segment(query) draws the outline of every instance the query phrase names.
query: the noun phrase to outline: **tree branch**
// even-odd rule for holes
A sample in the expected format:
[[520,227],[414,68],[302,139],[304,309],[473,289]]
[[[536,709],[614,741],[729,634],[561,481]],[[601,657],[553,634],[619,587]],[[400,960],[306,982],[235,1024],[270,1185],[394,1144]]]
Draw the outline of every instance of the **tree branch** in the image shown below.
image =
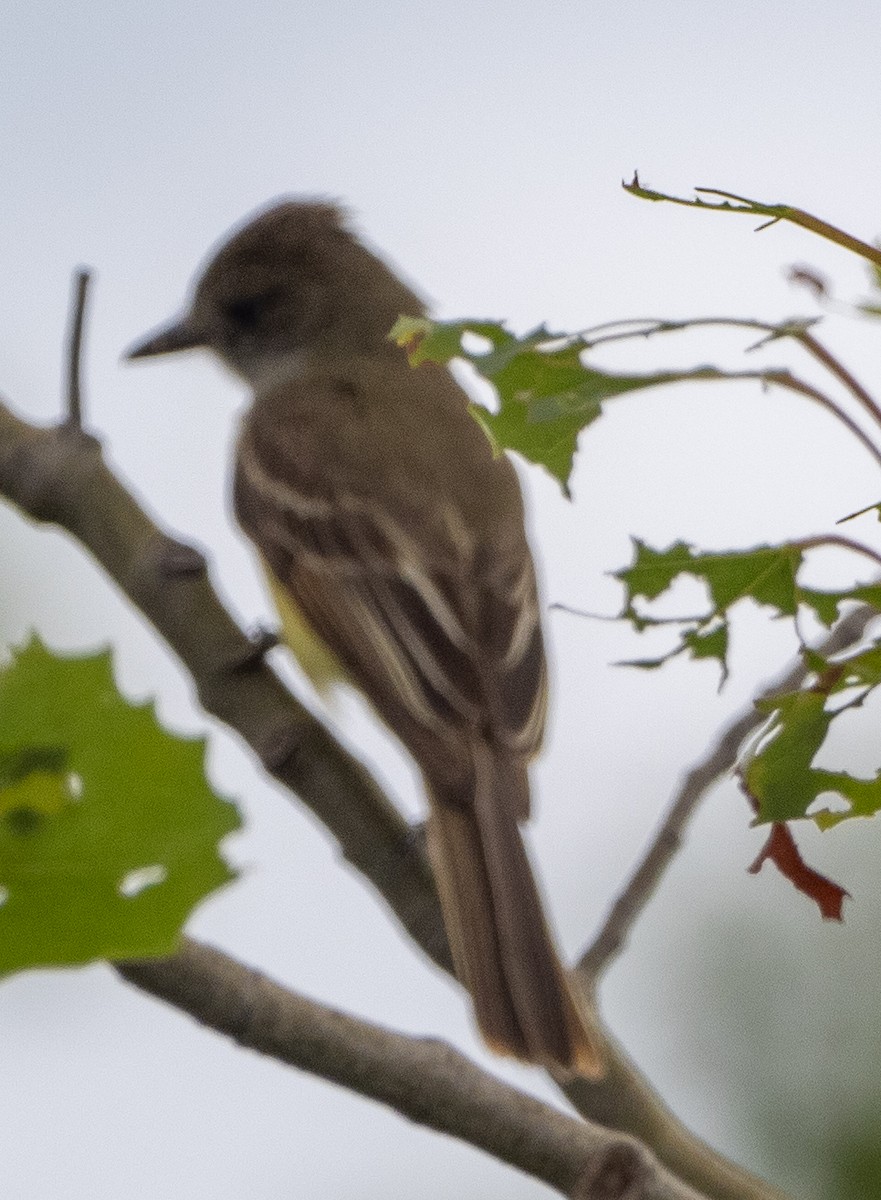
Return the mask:
[[97,440],[68,423],[44,429],[28,425],[0,403],[0,492],[36,521],[55,523],[74,535],[160,633],[192,675],[203,707],[241,736],[273,776],[297,795],[334,834],[347,860],[373,884],[417,943],[444,969],[452,968],[430,867],[419,839],[369,774],[293,696],[264,660],[261,646],[252,643],[229,616],[208,579],[204,558],[198,551],[162,533],[107,466]]
[[713,1200],[790,1200],[785,1193],[721,1155],[685,1126],[673,1113],[612,1036],[606,1031],[604,1050],[608,1073],[602,1080],[594,1082],[582,1079],[561,1082],[560,1086],[575,1108],[603,1126],[625,1132],[647,1146],[673,1174]]
[[[652,841],[632,876],[614,903],[603,926],[579,961],[578,969],[588,988],[593,989],[599,977],[621,952],[633,927],[655,892],[682,843],[686,827],[709,788],[735,765],[738,753],[746,738],[768,718],[755,706],[758,702],[796,689],[802,685],[808,673],[800,659],[778,679],[763,690],[756,701],[733,718],[723,728],[703,759],[687,773]],[[860,606],[842,620],[818,648],[819,654],[828,658],[858,641],[868,624],[880,614],[871,606]]]
[[633,1139],[568,1116],[496,1079],[443,1042],[407,1037],[345,1015],[292,992],[212,948],[185,938],[179,952],[166,959],[121,963],[115,968],[127,981],[163,999],[240,1044],[386,1104],[418,1124],[457,1137],[552,1186],[563,1195],[578,1200],[701,1200],[700,1194],[671,1176]]
[[80,268],[74,275],[74,293],[70,319],[66,352],[67,374],[67,394],[66,398],[69,424],[77,428],[82,428],[81,375],[81,363],[84,322],[87,297],[91,274],[86,268]]
[[[107,466],[96,439],[68,425],[40,429],[25,422],[0,403],[0,492],[34,520],[57,524],[75,536],[162,635],[193,676],[203,707],[244,738],[273,776],[294,792],[335,835],[347,860],[375,886],[411,936],[436,963],[451,972],[451,963],[433,879],[421,842],[363,767],[297,702],[263,660],[261,650],[235,625],[210,585],[202,555],[160,531]],[[594,1085],[560,1083],[570,1100],[584,1116],[643,1140],[672,1171],[714,1200],[786,1200],[781,1193],[715,1153],[678,1121],[619,1047],[607,1039],[608,1076]],[[148,979],[142,967],[137,982]]]

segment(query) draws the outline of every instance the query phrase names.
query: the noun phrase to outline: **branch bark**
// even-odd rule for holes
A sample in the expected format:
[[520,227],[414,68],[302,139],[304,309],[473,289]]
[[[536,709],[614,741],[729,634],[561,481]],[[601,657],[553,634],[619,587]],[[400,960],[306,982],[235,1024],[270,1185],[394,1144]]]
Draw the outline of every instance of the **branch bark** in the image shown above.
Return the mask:
[[544,1182],[572,1200],[701,1200],[700,1194],[671,1175],[634,1139],[570,1117],[496,1079],[443,1042],[408,1037],[350,1017],[296,994],[212,948],[185,938],[180,950],[170,958],[117,964],[119,974],[141,989],[163,999],[240,1044],[377,1100],[418,1124],[460,1138]]
[[[433,879],[421,842],[368,773],[288,691],[264,661],[261,646],[248,639],[228,615],[211,586],[202,554],[163,533],[105,464],[98,441],[69,423],[49,428],[33,427],[0,403],[0,492],[34,520],[57,524],[77,538],[160,633],[192,674],[203,706],[248,742],[266,768],[317,815],[338,841],[345,857],[382,895],[412,938],[437,964],[450,972],[451,963]],[[672,1171],[712,1200],[786,1200],[782,1193],[718,1155],[680,1123],[614,1041],[608,1037],[609,1076],[595,1084],[560,1084],[573,1104],[587,1118],[644,1141]],[[125,968],[141,987],[164,974],[162,963]],[[170,999],[176,994],[172,976],[184,969],[180,958],[170,960],[164,976]],[[635,1200],[641,1193],[607,1193]]]
[[250,640],[229,616],[210,583],[203,554],[162,532],[108,467],[97,440],[70,423],[42,428],[27,424],[0,403],[0,492],[36,521],[58,524],[77,538],[168,643],[193,677],[202,706],[240,736],[254,751],[266,769],[314,812],[338,841],[346,859],[372,883],[413,938],[440,967],[452,969],[430,867],[418,837],[369,774],[295,698],[263,659],[263,646]]

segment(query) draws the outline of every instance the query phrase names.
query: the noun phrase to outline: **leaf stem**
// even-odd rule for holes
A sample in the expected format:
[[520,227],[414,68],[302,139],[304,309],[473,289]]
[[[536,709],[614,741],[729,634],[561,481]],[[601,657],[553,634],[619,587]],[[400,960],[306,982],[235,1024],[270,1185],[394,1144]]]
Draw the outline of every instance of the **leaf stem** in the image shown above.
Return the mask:
[[771,370],[760,375],[768,383],[774,384],[813,400],[837,418],[864,447],[881,466],[881,450],[861,427],[833,400],[823,392],[802,380],[787,370]]
[[[774,337],[789,337],[798,342],[844,386],[871,417],[874,423],[881,429],[881,407],[848,369],[808,329],[808,324],[814,324],[820,318],[806,319],[795,319],[775,325],[755,319],[726,317],[704,317],[676,321],[656,318],[632,319],[604,323],[584,330],[580,334],[588,348],[638,337],[647,338],[659,333],[676,332],[691,328],[713,326],[751,329],[764,332]],[[603,333],[607,329],[619,329],[620,332]],[[626,326],[642,326],[628,330]],[[600,336],[593,336],[599,330]]]
[[829,534],[827,535],[817,535],[792,541],[789,545],[800,550],[806,550],[834,546],[839,547],[864,556],[881,566],[881,554],[865,544],[841,535]]
[[835,376],[857,400],[877,425],[881,428],[881,407],[845,366],[808,331],[799,332],[791,335],[801,342],[807,350]]

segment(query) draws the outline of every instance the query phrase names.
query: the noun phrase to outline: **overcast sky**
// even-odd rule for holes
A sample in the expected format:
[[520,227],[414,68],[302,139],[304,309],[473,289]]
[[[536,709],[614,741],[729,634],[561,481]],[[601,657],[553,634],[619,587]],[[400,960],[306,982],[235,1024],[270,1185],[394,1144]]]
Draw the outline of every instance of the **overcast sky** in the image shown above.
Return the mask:
[[[814,310],[810,297],[786,284],[784,267],[806,260],[834,277],[845,295],[862,290],[865,274],[845,254],[784,226],[755,235],[752,222],[635,201],[619,187],[637,167],[644,183],[681,193],[696,183],[798,204],[869,239],[881,232],[879,139],[881,16],[876,0],[827,4],[569,2],[556,4],[277,3],[6,0],[0,18],[0,328],[0,389],[18,411],[40,421],[58,414],[61,347],[72,268],[85,262],[98,272],[88,332],[88,413],[114,464],[162,523],[211,552],[213,578],[245,624],[271,619],[253,557],[228,517],[225,480],[244,389],[200,354],[138,367],[119,363],[123,347],[176,309],[205,250],[248,211],[281,193],[343,198],[365,234],[448,316],[501,317],[522,331],[543,321],[564,330],[629,316],[743,315],[773,319]],[[468,1149],[416,1129],[374,1105],[233,1048],[97,969],[19,976],[0,988],[4,1122],[0,1193],[11,1200],[261,1200],[411,1195],[541,1197],[544,1188]],[[173,659],[76,546],[0,510],[3,641],[20,640],[34,625],[55,648],[86,650],[112,641],[121,685],[133,697],[157,696],[162,719],[178,730],[211,733],[211,775],[247,812],[249,830],[230,847],[244,878],[198,912],[190,929],[301,990],[396,1028],[448,1037],[482,1059],[460,992],[423,962],[338,858],[324,833],[262,777],[248,753],[203,717]],[[717,548],[814,532],[879,496],[872,463],[823,412],[748,385],[713,389],[688,386],[621,402],[583,441],[570,506],[541,471],[522,469],[546,599],[612,614],[621,595],[606,573],[626,563],[633,533],[663,546],[680,536]],[[869,868],[855,860],[858,844],[881,849],[873,826],[804,841],[857,894],[846,929],[827,929],[771,870],[754,880],[743,870],[762,843],[735,788],[719,788],[601,998],[611,1026],[679,1113],[725,1151],[749,1159],[753,1146],[742,1114],[755,1064],[748,1039],[718,992],[739,986],[736,952],[722,985],[709,946],[744,925],[743,972],[763,961],[766,981],[749,1003],[789,997],[800,1029],[825,1030],[838,1002],[816,980],[877,959]],[[547,623],[554,669],[550,737],[536,776],[532,844],[563,944],[575,955],[594,929],[678,779],[757,677],[775,673],[793,647],[790,631],[747,612],[738,624],[732,682],[720,698],[712,667],[681,665],[646,676],[609,665],[647,650],[617,626],[550,613]],[[414,814],[421,810],[411,771],[353,701],[343,701],[334,719]],[[606,356],[611,365],[738,360],[738,338],[712,336]],[[877,360],[877,331],[840,321],[829,336],[868,379]],[[788,1080],[832,1069],[793,1038]],[[782,971],[780,950],[795,939],[805,964]],[[552,1096],[528,1071],[500,1066],[507,1077]],[[842,1081],[859,1066],[838,1055]]]

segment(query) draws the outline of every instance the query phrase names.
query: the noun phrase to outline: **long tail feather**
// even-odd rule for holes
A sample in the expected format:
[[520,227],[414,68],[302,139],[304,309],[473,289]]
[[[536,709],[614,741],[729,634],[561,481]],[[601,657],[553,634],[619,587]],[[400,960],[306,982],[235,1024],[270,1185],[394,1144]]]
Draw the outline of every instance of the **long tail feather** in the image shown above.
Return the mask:
[[429,827],[429,842],[457,973],[472,996],[477,1022],[485,1041],[497,1052],[596,1079],[604,1070],[599,1041],[577,1001],[551,939],[516,818],[526,793],[525,766],[482,745],[475,752],[473,794],[456,804],[452,798],[434,799]]

